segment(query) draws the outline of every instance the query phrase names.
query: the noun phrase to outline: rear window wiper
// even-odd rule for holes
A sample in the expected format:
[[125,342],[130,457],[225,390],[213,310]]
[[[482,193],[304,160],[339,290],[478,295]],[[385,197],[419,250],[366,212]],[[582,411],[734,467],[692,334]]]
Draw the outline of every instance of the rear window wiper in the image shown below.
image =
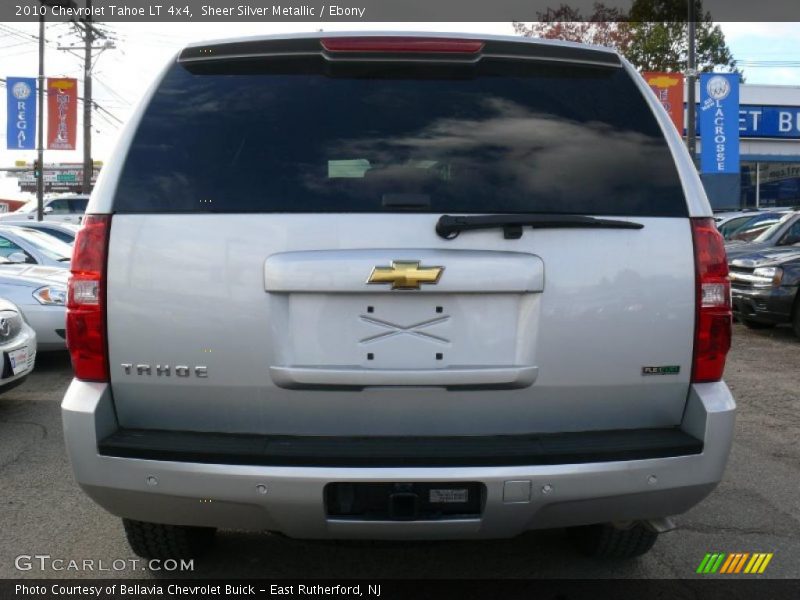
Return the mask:
[[519,239],[522,235],[523,226],[529,226],[535,229],[540,228],[594,228],[617,229],[642,229],[645,225],[634,222],[577,215],[559,214],[506,214],[508,215],[441,216],[436,225],[436,234],[445,239],[454,239],[462,231],[496,228],[503,227],[504,239]]

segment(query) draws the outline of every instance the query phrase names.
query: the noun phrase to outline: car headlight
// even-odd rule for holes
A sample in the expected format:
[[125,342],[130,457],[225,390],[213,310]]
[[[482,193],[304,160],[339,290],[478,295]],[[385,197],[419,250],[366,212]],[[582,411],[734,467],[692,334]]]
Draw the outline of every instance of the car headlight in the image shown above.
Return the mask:
[[780,285],[783,275],[783,269],[779,267],[758,267],[753,272],[753,276],[759,280],[755,284],[759,286],[772,286],[776,287]]
[[33,292],[33,296],[41,305],[58,305],[62,306],[66,304],[67,292],[65,287],[59,286],[52,285],[39,288]]

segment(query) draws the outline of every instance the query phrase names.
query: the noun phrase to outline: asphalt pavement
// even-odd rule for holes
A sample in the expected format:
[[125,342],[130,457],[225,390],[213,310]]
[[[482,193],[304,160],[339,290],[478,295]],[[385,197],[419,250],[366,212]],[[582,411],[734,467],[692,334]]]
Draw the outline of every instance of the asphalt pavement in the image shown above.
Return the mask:
[[[608,578],[692,578],[706,552],[769,552],[775,555],[762,577],[800,577],[800,342],[787,327],[755,332],[735,324],[733,345],[725,375],[739,406],[734,447],[723,482],[702,504],[676,518],[678,529],[662,536],[648,556],[628,561],[598,561],[578,556],[560,530],[528,533],[512,540],[469,542],[306,542],[263,533],[220,532],[216,549],[194,563],[194,572],[178,574],[183,577],[412,578]],[[174,573],[149,571],[130,560],[136,558],[126,544],[120,521],[92,503],[74,483],[64,448],[59,403],[72,375],[66,354],[40,354],[36,369],[26,383],[0,396],[0,578],[175,577]],[[24,558],[36,554],[64,560],[63,570],[40,569],[37,561]],[[96,570],[72,570],[70,560],[81,566],[88,559]],[[118,570],[96,571],[101,560],[106,567],[126,565]]]

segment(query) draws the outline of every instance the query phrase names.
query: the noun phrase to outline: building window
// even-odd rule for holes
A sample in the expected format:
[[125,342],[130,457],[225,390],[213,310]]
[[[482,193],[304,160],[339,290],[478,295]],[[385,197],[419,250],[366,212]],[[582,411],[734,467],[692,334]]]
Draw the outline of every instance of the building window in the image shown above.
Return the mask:
[[743,207],[767,207],[800,205],[800,162],[759,162],[743,161],[741,167],[742,184],[741,189],[742,194],[741,203]]

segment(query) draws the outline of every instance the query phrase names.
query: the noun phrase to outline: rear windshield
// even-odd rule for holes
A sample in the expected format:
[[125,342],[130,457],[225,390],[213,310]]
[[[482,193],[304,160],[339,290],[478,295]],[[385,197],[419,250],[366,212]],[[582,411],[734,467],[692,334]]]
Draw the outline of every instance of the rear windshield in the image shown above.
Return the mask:
[[239,64],[210,70],[173,65],[145,112],[128,153],[114,203],[115,212],[316,212],[555,213],[644,216],[685,216],[686,206],[675,166],[657,121],[629,75],[623,69],[534,64],[476,67],[414,73],[383,66],[336,74],[307,68],[295,73]]

